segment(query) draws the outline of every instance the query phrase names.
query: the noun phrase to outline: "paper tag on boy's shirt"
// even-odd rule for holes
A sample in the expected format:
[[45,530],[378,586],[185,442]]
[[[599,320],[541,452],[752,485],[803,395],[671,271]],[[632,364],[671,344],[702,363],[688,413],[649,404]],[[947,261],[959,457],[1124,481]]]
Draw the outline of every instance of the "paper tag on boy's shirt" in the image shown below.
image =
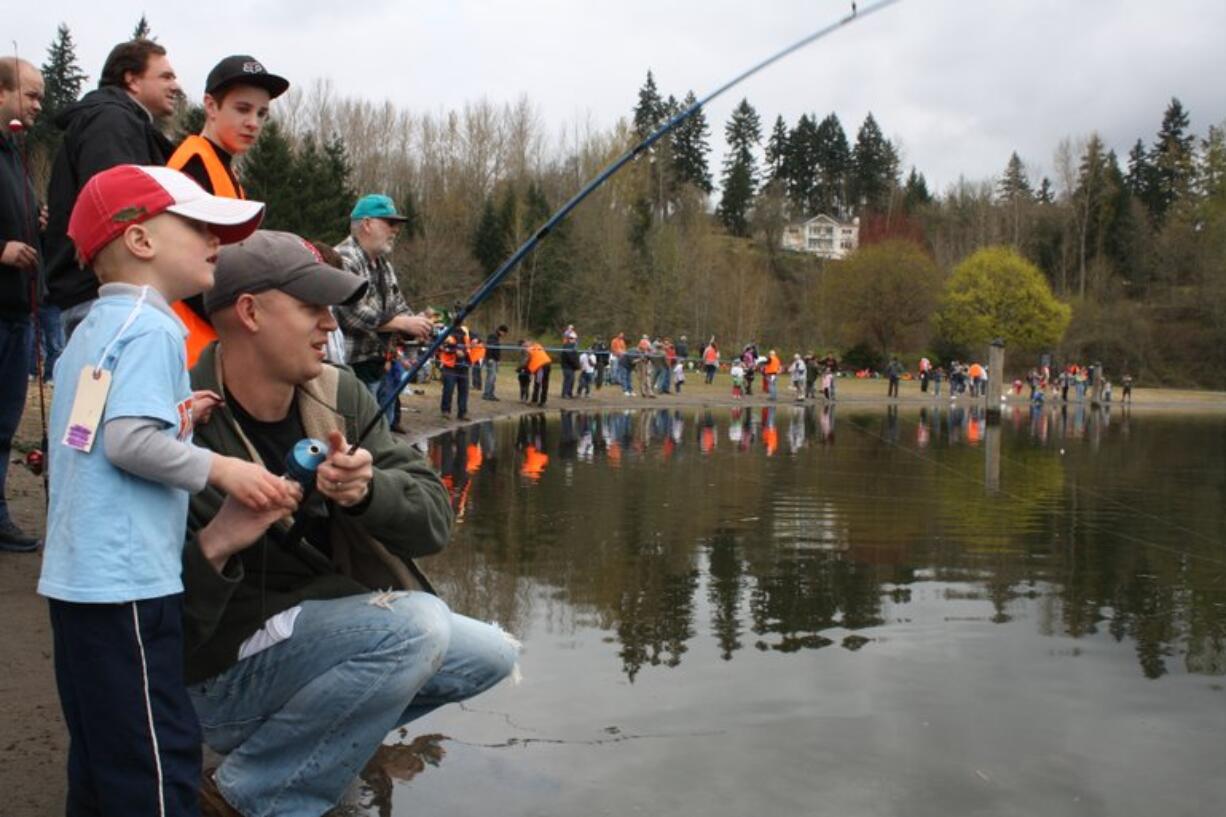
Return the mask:
[[65,446],[88,454],[92,448],[105,406],[111,383],[112,375],[109,370],[86,366],[81,373],[64,437],[62,441]]

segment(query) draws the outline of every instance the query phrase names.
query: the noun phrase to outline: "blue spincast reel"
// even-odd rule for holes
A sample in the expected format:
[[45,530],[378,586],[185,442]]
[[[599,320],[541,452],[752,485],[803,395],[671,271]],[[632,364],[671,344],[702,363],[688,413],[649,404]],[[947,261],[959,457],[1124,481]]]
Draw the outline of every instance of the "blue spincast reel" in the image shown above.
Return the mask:
[[308,490],[314,487],[316,471],[319,465],[324,462],[328,454],[328,444],[318,439],[308,438],[297,442],[287,456],[285,465],[286,475],[297,482]]

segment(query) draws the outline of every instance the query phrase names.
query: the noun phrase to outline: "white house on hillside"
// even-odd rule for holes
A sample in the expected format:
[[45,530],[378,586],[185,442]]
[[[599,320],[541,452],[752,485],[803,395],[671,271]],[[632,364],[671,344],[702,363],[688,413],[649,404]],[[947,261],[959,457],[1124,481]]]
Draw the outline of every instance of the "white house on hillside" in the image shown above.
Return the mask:
[[792,224],[785,228],[782,238],[782,247],[787,250],[810,253],[826,259],[841,259],[848,255],[858,247],[859,237],[859,218],[853,218],[851,222],[841,222],[829,215],[818,215],[806,221]]

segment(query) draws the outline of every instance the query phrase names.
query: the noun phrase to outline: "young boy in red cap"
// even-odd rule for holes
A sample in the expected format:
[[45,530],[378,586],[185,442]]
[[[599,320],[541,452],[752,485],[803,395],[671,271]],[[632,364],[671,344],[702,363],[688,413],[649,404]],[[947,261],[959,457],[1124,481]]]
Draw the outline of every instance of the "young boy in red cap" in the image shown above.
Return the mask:
[[51,407],[50,494],[46,547],[38,589],[50,602],[57,684],[70,737],[67,814],[144,815],[197,815],[201,760],[199,727],[183,682],[181,559],[189,494],[211,484],[227,493],[232,524],[276,519],[296,506],[297,490],[257,465],[192,446],[193,409],[211,409],[219,397],[205,394],[194,404],[184,360],[183,328],[167,304],[210,288],[219,244],[242,240],[259,226],[263,204],[213,197],[177,170],[122,164],[96,175],[83,187],[67,226],[81,262],[94,268],[102,284],[97,301],[70,339],[56,368],[61,377]]

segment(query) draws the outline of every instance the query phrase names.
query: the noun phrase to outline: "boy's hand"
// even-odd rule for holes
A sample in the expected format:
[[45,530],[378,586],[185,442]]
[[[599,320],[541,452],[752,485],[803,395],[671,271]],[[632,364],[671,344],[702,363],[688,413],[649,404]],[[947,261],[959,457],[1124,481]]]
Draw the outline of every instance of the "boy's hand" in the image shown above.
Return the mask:
[[227,496],[217,514],[198,534],[198,540],[202,555],[220,572],[230,556],[247,548],[260,539],[271,525],[294,512],[301,498],[301,488],[296,483],[285,481],[288,488],[286,502],[263,511],[252,510],[244,505],[233,495]]
[[218,455],[214,457],[209,477],[209,483],[254,511],[270,511],[288,504],[292,494],[291,481],[275,476],[262,466],[236,458]]
[[214,409],[219,406],[224,404],[224,399],[215,392],[208,390],[193,391],[192,400],[192,416],[194,425],[202,425],[207,424]]
[[373,457],[367,449],[360,449],[352,455],[347,453],[348,445],[342,433],[337,430],[328,434],[329,455],[317,470],[317,490],[328,499],[343,507],[350,507],[359,503],[366,498],[373,475]]

